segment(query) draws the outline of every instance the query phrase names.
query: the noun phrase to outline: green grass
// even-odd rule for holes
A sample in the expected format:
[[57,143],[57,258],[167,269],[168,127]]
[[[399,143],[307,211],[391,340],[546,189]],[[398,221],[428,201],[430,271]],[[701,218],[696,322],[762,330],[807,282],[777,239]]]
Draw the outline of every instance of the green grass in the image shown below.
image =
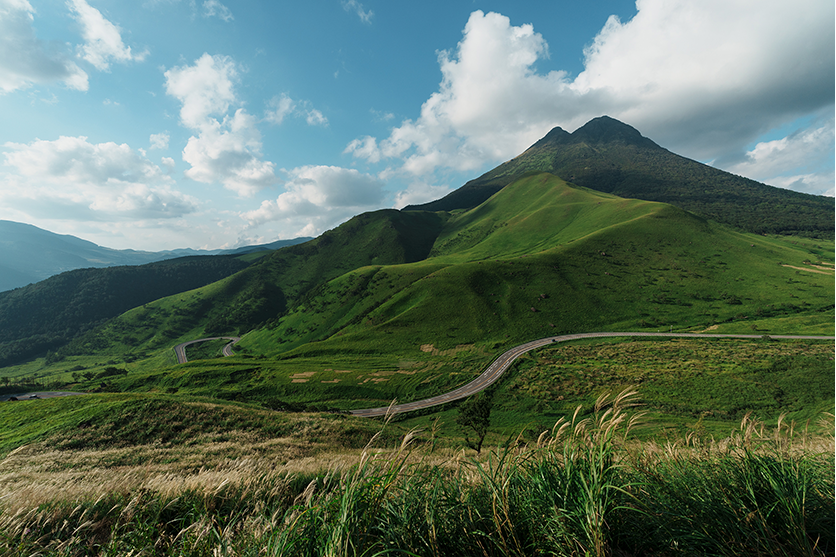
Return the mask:
[[[768,430],[747,419],[730,437],[714,441],[678,439],[664,447],[651,443],[636,445],[629,434],[637,416],[630,411],[632,396],[625,392],[615,397],[600,397],[592,414],[562,420],[535,441],[492,451],[481,459],[455,458],[439,463],[430,448],[408,433],[398,441],[375,439],[359,454],[352,466],[323,473],[289,474],[240,462],[219,466],[227,478],[221,482],[204,468],[171,482],[158,475],[133,484],[121,478],[132,477],[123,463],[100,461],[96,470],[103,482],[121,487],[89,496],[55,492],[37,506],[12,492],[0,502],[0,548],[7,553],[57,556],[135,554],[192,556],[225,555],[366,555],[377,554],[522,556],[527,555],[734,555],[830,555],[834,549],[833,438],[790,433],[785,423]],[[27,494],[64,473],[57,470],[51,475],[24,467],[17,476],[13,470],[23,462],[12,454],[3,473]]]
[[[110,388],[146,392],[176,389],[198,395],[274,404],[348,408],[435,396],[474,377],[491,359],[514,344],[557,334],[609,330],[642,331],[707,331],[770,334],[804,333],[830,335],[834,334],[834,277],[813,265],[833,263],[833,241],[757,236],[733,231],[667,205],[625,199],[569,186],[551,175],[531,176],[507,187],[477,209],[449,215],[384,211],[362,215],[310,243],[284,249],[260,259],[241,273],[217,283],[135,308],[76,341],[57,363],[43,360],[1,370],[8,377],[39,375],[39,381],[71,382],[73,369],[94,373],[109,365],[125,366],[130,375],[105,386],[89,381],[75,381],[77,388]],[[212,358],[177,367],[172,348],[178,342],[219,334],[228,335],[261,318],[263,307],[272,308],[272,316],[244,334],[233,359],[222,361]]]
[[5,425],[0,432],[0,456],[27,443],[47,442],[58,449],[88,449],[149,444],[174,445],[192,444],[208,436],[232,435],[236,432],[250,434],[257,438],[298,437],[308,443],[327,443],[333,446],[352,447],[363,446],[377,430],[376,422],[335,414],[290,414],[273,411],[257,406],[180,394],[142,393],[109,393],[64,397],[38,400],[0,403],[0,420]]

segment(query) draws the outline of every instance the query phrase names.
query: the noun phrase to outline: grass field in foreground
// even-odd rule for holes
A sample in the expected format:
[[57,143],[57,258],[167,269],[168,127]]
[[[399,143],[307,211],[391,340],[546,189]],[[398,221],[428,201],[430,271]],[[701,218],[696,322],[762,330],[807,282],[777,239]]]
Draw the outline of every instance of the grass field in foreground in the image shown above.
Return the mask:
[[834,497],[832,420],[825,436],[812,436],[781,422],[771,429],[747,418],[726,439],[706,440],[690,437],[669,440],[667,445],[634,442],[629,431],[634,419],[629,394],[601,400],[593,413],[562,420],[533,442],[485,452],[480,458],[468,458],[417,440],[408,433],[398,440],[380,438],[352,454],[320,454],[320,459],[291,454],[280,442],[264,443],[244,435],[228,440],[205,438],[195,446],[173,444],[57,450],[45,444],[20,448],[0,461],[0,553],[69,557],[112,554],[192,556],[365,555],[387,552],[426,555],[661,555],[831,555],[834,549]]

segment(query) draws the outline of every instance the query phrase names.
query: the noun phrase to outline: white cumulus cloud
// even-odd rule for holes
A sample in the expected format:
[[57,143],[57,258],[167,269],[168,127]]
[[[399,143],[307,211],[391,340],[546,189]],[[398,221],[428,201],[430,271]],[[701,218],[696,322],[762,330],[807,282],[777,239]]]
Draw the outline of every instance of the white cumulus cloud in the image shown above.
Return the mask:
[[72,61],[66,52],[38,39],[33,28],[35,10],[27,0],[0,0],[0,92],[7,93],[37,84],[64,83],[68,88],[83,91],[88,90],[88,75]]
[[361,173],[357,170],[331,166],[306,166],[291,170],[284,186],[285,191],[279,195],[275,201],[263,201],[258,209],[240,215],[253,227],[272,221],[281,221],[285,230],[293,230],[296,235],[316,235],[336,225],[359,212],[379,208],[384,199],[383,182],[373,176]]
[[231,58],[224,56],[212,56],[205,53],[193,65],[173,68],[165,72],[167,93],[181,101],[180,119],[183,125],[198,133],[191,137],[183,151],[183,160],[192,166],[186,173],[189,178],[205,183],[219,182],[241,196],[252,196],[258,191],[277,182],[274,163],[262,160],[262,142],[256,119],[242,108],[238,108],[230,115],[229,110],[239,103],[234,88],[238,75],[237,66]]
[[198,129],[209,122],[213,116],[226,114],[232,104],[237,101],[234,88],[238,73],[234,60],[226,56],[214,56],[204,53],[193,65],[172,68],[164,73],[166,80],[166,92],[180,101],[182,105],[180,112],[181,121],[187,128]]
[[197,210],[197,200],[172,189],[172,179],[142,154],[126,145],[112,142],[93,144],[84,137],[61,137],[55,141],[37,140],[27,144],[5,142],[4,163],[12,171],[0,177],[5,185],[0,196],[5,204],[12,206],[27,206],[33,214],[39,212],[34,208],[43,200],[43,210],[48,211],[50,207],[62,206],[68,209],[67,215],[75,214],[94,219],[131,218],[174,218]]
[[826,122],[815,121],[813,125],[780,139],[758,143],[737,163],[724,166],[725,170],[776,186],[819,195],[834,195],[834,171],[832,163],[836,138],[834,131],[834,120],[831,116]]
[[440,168],[469,171],[514,157],[557,125],[571,131],[603,113],[622,120],[671,150],[698,160],[717,160],[741,156],[759,136],[803,116],[833,106],[834,60],[834,3],[804,0],[792,5],[782,0],[637,0],[637,14],[627,22],[612,16],[584,53],[585,69],[574,78],[564,71],[538,72],[536,61],[549,58],[549,46],[531,24],[515,26],[503,14],[472,12],[456,50],[438,54],[442,79],[437,90],[422,104],[418,118],[401,121],[386,138],[362,137],[349,143],[345,152],[371,163],[388,160],[406,175],[425,176]]
[[111,62],[125,63],[131,61],[143,61],[148,54],[147,50],[134,54],[130,46],[125,45],[122,40],[120,28],[105,18],[100,11],[92,7],[84,0],[68,0],[67,4],[74,18],[81,24],[83,37],[86,42],[79,47],[81,53],[81,57],[93,65],[97,70],[104,71],[109,69]]

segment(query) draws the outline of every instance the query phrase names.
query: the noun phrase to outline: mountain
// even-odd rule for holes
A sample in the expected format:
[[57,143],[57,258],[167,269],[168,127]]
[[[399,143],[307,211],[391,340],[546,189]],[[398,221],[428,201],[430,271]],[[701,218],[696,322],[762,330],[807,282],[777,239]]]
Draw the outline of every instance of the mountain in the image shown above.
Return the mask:
[[0,292],[34,283],[68,270],[94,267],[98,268],[125,265],[137,265],[174,258],[199,255],[238,255],[262,250],[275,249],[309,240],[311,238],[299,238],[291,240],[282,240],[268,244],[225,250],[202,250],[182,249],[154,252],[110,249],[70,235],[59,235],[28,224],[0,220]]
[[158,299],[213,283],[247,267],[250,263],[243,258],[234,256],[195,256],[165,260],[143,265],[77,269],[58,274],[40,282],[0,293],[0,367],[57,349],[94,327],[130,309]]
[[[705,330],[719,325],[733,332],[832,332],[833,323],[833,242],[775,238],[739,232],[668,204],[619,197],[573,185],[544,172],[513,182],[474,209],[453,213],[385,210],[362,214],[312,241],[270,253],[240,272],[204,287],[147,303],[108,321],[57,349],[55,371],[79,366],[96,371],[103,361],[130,362],[130,373],[116,384],[121,390],[178,389],[182,392],[282,406],[276,400],[350,408],[385,405],[394,398],[404,402],[437,394],[472,377],[498,352],[518,343],[555,334],[607,330]],[[235,358],[199,361],[175,368],[172,345],[206,336],[240,336]]]
[[795,192],[762,184],[700,163],[672,153],[645,137],[633,127],[606,116],[593,119],[571,134],[557,127],[520,155],[462,186],[441,199],[426,204],[409,206],[403,210],[448,211],[475,207],[518,178],[534,173],[549,172],[571,183],[623,197],[668,203],[739,229],[760,234],[779,234],[832,239],[834,235],[834,199]]

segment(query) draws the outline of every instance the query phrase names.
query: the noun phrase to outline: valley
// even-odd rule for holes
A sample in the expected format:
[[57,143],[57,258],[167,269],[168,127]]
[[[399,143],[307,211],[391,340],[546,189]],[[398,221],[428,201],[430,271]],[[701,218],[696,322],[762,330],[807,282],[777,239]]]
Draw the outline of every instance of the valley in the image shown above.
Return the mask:
[[[832,201],[777,194],[754,182],[746,195],[764,194],[757,211],[746,215],[746,200],[721,201],[738,182],[672,155],[621,122],[599,120],[573,134],[554,132],[520,156],[433,205],[365,212],[307,242],[251,253],[187,258],[140,266],[71,271],[0,295],[0,395],[41,390],[84,392],[84,396],[0,402],[0,497],[13,512],[0,511],[0,530],[22,532],[39,523],[57,544],[80,540],[64,526],[85,530],[79,505],[114,540],[136,549],[126,532],[135,511],[147,533],[174,554],[188,543],[210,555],[201,530],[252,549],[242,536],[266,546],[269,531],[317,538],[294,512],[329,513],[337,496],[352,504],[402,505],[400,496],[432,486],[455,507],[498,478],[518,486],[531,485],[530,466],[566,471],[593,465],[595,449],[622,464],[605,467],[622,494],[687,462],[676,474],[695,474],[745,458],[808,459],[817,497],[832,502],[833,484],[820,479],[832,461],[834,389],[834,254]],[[34,553],[41,546],[18,533],[8,537]],[[68,495],[39,493],[43,486],[65,483]],[[488,509],[512,504],[481,492]],[[646,507],[665,504],[662,485]],[[642,522],[618,514],[629,532]],[[700,198],[681,206],[676,191]],[[791,223],[812,214],[809,230]],[[482,430],[472,424],[479,411],[488,424]],[[712,181],[701,197],[690,187]],[[479,527],[503,529],[504,519]],[[645,183],[654,164],[658,182]],[[828,210],[830,233],[820,222]]]

